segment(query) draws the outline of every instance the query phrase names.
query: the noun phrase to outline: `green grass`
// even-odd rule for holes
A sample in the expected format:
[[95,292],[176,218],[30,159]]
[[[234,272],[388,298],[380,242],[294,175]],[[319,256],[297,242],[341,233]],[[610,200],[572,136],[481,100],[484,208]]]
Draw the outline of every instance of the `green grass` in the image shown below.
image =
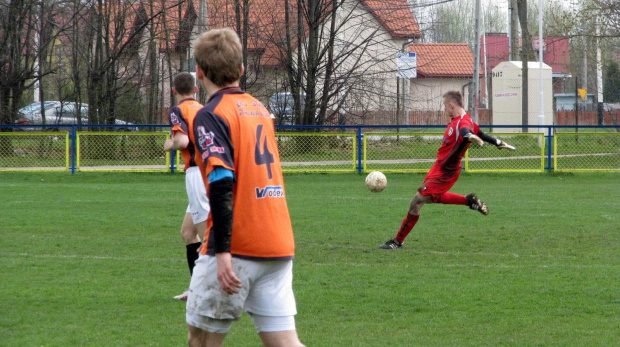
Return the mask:
[[[614,346],[620,341],[620,184],[618,173],[548,174],[463,174],[452,191],[464,194],[474,191],[489,205],[491,214],[485,217],[462,206],[425,205],[419,222],[401,250],[383,251],[377,247],[394,235],[422,178],[422,174],[388,174],[388,188],[378,195],[366,191],[361,174],[286,174],[286,191],[297,242],[294,285],[298,307],[297,325],[301,339],[307,346]],[[0,265],[2,269],[0,292],[0,346],[184,346],[186,338],[183,303],[171,299],[186,287],[189,279],[179,230],[186,203],[183,174],[141,173],[11,173],[0,173]],[[225,346],[257,346],[261,344],[247,315],[234,325]]]

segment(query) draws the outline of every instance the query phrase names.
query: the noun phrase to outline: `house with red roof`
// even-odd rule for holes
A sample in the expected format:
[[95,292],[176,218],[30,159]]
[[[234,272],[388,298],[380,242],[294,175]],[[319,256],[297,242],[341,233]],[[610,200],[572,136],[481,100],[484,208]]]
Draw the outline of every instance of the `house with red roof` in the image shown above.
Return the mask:
[[[282,0],[254,0],[247,2],[247,8],[243,8],[243,2],[231,0],[210,0],[201,16],[201,0],[165,2],[156,0],[104,4],[109,25],[102,42],[108,46],[105,50],[115,54],[112,61],[116,64],[119,83],[128,83],[141,89],[145,99],[157,99],[157,110],[168,107],[173,100],[170,90],[171,78],[181,71],[195,71],[192,49],[193,40],[203,31],[209,28],[230,27],[239,32],[245,49],[246,89],[266,103],[273,94],[291,91],[288,72],[293,61],[293,69],[297,64],[297,58],[308,59],[308,42],[311,35],[319,35],[318,67],[314,72],[301,65],[300,72],[301,88],[305,88],[309,74],[317,78],[317,87],[311,95],[316,97],[315,105],[328,96],[327,114],[345,108],[347,113],[361,115],[370,110],[394,110],[397,102],[396,55],[405,50],[407,44],[421,37],[420,31],[407,0],[362,0],[350,2],[339,2],[343,5],[335,9],[332,2],[319,2],[322,21],[314,32],[306,17],[297,19],[297,0],[290,0],[288,10]],[[334,56],[331,75],[327,76],[329,54]],[[337,31],[335,37],[329,37],[330,25],[334,25]],[[63,47],[70,55],[72,40],[67,36],[68,44]],[[334,47],[331,53],[326,47]]]
[[[396,105],[396,54],[403,51],[405,45],[421,36],[418,25],[406,0],[362,0],[354,2],[344,2],[342,6],[331,12],[330,2],[321,3],[328,8],[322,8],[323,13],[336,16],[337,33],[333,41],[334,53],[338,58],[332,79],[346,84],[332,102],[331,106],[345,96],[347,108],[352,112],[358,109],[394,109]],[[266,103],[271,95],[278,92],[290,92],[289,79],[286,73],[288,56],[292,56],[295,62],[299,53],[306,60],[307,51],[298,52],[298,42],[296,35],[298,28],[296,1],[291,0],[287,18],[284,2],[277,0],[253,0],[248,3],[247,16],[247,37],[242,38],[247,48],[246,74],[248,90]],[[161,52],[175,52],[172,66],[182,66],[187,71],[193,71],[195,67],[191,51],[191,44],[199,32],[199,0],[193,0],[189,5],[169,12],[165,25],[175,33],[160,41],[159,48]],[[208,2],[206,23],[208,28],[230,27],[238,31],[235,0],[214,0]],[[322,59],[327,59],[324,48],[330,42],[326,35],[330,27],[323,27],[320,40]],[[309,33],[308,24],[302,21],[304,26],[298,29],[303,31],[301,46],[306,45]],[[317,88],[318,98],[324,93],[334,92]],[[309,71],[302,71],[302,79],[306,78]],[[317,74],[321,76],[326,71],[322,68]],[[239,16],[243,21],[245,14],[242,10]],[[163,66],[160,71],[167,72]],[[332,23],[325,21],[326,26]]]

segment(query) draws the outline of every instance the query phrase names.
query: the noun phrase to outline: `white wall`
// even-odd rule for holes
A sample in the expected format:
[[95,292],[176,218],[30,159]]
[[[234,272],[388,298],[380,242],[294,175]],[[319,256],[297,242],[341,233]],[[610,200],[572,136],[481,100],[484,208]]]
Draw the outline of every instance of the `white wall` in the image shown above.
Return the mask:
[[[463,85],[466,85],[470,80],[466,78],[427,78],[411,79],[410,83],[410,111],[443,111],[442,95],[447,92],[453,90],[463,93]],[[467,107],[468,91],[468,87],[465,87],[463,98],[464,106]]]
[[[498,64],[493,70],[492,96],[493,124],[498,125],[523,125],[522,116],[522,97],[523,93],[522,82],[522,65],[520,61],[511,61]],[[538,62],[528,62],[528,125],[539,125],[540,101],[540,71]],[[553,125],[553,104],[552,71],[548,65],[543,64],[544,119],[542,120],[542,124],[547,125]],[[503,129],[504,131],[521,132],[522,128],[515,128],[513,129]],[[538,128],[529,128],[528,132],[537,132]]]

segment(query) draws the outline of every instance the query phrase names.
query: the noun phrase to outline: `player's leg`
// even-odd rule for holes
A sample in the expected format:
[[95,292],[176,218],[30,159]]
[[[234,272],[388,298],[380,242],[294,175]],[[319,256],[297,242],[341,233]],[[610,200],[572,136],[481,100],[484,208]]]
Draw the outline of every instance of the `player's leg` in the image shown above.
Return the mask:
[[467,201],[466,197],[462,195],[449,192],[446,192],[438,196],[438,198],[437,203],[446,204],[467,205]]
[[245,304],[245,309],[251,316],[256,330],[265,346],[273,347],[304,346],[299,340],[295,325],[296,304],[292,287],[292,260],[282,261],[248,261],[243,268],[257,275]]
[[436,202],[445,204],[467,205],[472,209],[480,212],[485,215],[489,215],[489,211],[487,205],[482,201],[473,193],[471,193],[465,196],[458,194],[448,192],[441,194]]
[[[195,264],[195,262],[198,258],[198,251],[201,245],[200,239],[196,233],[194,224],[190,213],[186,212],[182,225],[181,230],[181,236],[185,245],[186,249],[186,257],[188,268],[189,268],[190,276],[192,275]],[[190,289],[186,289],[184,292],[178,295],[174,296],[174,299],[179,300],[186,300]],[[189,206],[188,209],[189,212]]]
[[241,278],[243,285],[238,294],[229,295],[221,289],[217,276],[217,259],[213,256],[201,255],[196,263],[190,285],[190,291],[186,307],[186,322],[188,326],[188,342],[190,346],[220,346],[224,340],[234,321],[240,319],[243,312],[244,304],[249,291],[252,273],[244,272],[244,266],[238,263],[239,259],[233,258],[233,268],[236,274]]
[[[181,234],[186,247],[186,253],[187,261],[190,272],[190,276],[193,275],[193,271],[195,263],[199,256],[198,252],[201,246],[201,238],[204,234],[206,222],[209,210],[204,184],[198,167],[189,167],[185,174],[186,190],[189,202],[187,212],[184,219]],[[175,297],[175,299],[184,300],[188,299],[189,289],[183,293]]]
[[271,317],[254,314],[251,314],[252,320],[261,339],[264,346],[275,347],[286,347],[290,346],[299,347],[304,345],[299,340],[295,325],[295,317],[291,316]]
[[305,346],[299,341],[298,335],[296,330],[289,331],[269,332],[264,332],[258,333],[262,341],[264,346],[269,347],[301,347]]
[[419,220],[419,212],[424,204],[433,202],[431,196],[421,194],[423,186],[419,190],[410,202],[409,209],[406,217],[403,219],[395,237],[389,240],[380,246],[381,249],[394,249],[402,247],[405,239]]
[[[186,172],[185,180],[187,193],[189,202],[181,233],[186,246],[186,252],[188,265],[190,272],[192,275],[195,262],[198,257],[198,251],[201,245],[201,239],[206,229],[206,221],[209,211],[208,200],[201,174],[197,167],[190,167]],[[188,296],[183,294],[176,297],[184,301]]]
[[201,240],[197,232],[197,229],[193,221],[191,213],[186,213],[184,217],[181,229],[181,236],[185,245],[189,245],[195,243],[200,243]]
[[181,234],[186,247],[186,251],[187,261],[190,273],[190,277],[193,272],[193,269],[195,265],[195,262],[198,258],[198,251],[201,245],[201,240],[196,231],[196,227],[193,221],[191,214],[186,213],[183,223]]
[[188,345],[191,347],[218,347],[222,345],[225,338],[227,334],[217,333],[213,333],[188,325]]
[[227,334],[225,333],[216,333],[207,331],[193,326],[188,324],[188,345],[191,347],[217,347],[222,346],[224,340]]
[[469,206],[470,208],[478,211],[485,215],[489,214],[488,208],[485,203],[480,200],[473,192],[465,196],[449,192],[449,191],[456,182],[461,172],[457,171],[455,175],[440,175],[436,180],[434,189],[435,193],[433,196],[433,202],[436,203],[448,204],[465,205]]

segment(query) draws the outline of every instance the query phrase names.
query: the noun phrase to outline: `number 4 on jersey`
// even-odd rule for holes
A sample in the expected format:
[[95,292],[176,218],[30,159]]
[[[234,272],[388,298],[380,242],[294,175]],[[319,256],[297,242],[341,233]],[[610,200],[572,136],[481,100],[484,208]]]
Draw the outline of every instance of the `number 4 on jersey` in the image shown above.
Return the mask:
[[268,178],[271,179],[272,175],[271,164],[275,162],[274,160],[274,156],[269,150],[267,143],[267,138],[265,137],[263,141],[263,150],[261,153],[261,137],[263,125],[258,125],[256,132],[255,157],[255,165],[266,165],[267,172],[268,174]]

